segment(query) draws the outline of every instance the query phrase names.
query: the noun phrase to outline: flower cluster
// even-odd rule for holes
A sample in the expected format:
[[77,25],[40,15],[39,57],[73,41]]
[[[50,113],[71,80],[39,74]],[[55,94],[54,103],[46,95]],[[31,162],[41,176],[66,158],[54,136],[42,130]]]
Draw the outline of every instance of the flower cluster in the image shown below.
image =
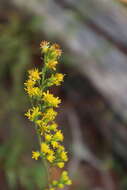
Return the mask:
[[68,172],[67,171],[63,171],[59,180],[53,180],[52,184],[52,188],[51,186],[50,190],[55,190],[55,188],[61,188],[59,189],[64,188],[65,185],[71,185],[72,183],[73,182],[69,179]]
[[[62,73],[56,73],[56,67],[58,63],[58,60],[62,52],[58,44],[54,44],[52,45],[48,42],[44,41],[40,45],[42,55],[43,53],[44,62],[44,66],[41,72],[36,68],[28,71],[29,77],[28,75],[28,80],[24,83],[25,87],[25,90],[30,98],[32,103],[33,107],[29,109],[25,115],[27,116],[30,121],[34,122],[36,131],[37,132],[40,144],[40,151],[32,151],[32,158],[36,160],[40,158],[47,161],[50,166],[56,166],[60,168],[63,168],[65,164],[68,160],[68,156],[64,146],[63,147],[62,143],[64,139],[64,136],[62,132],[58,127],[55,121],[57,114],[55,108],[57,108],[61,102],[60,98],[55,96],[47,89],[53,85],[59,86],[63,82],[64,76]],[[49,186],[49,190],[55,190],[55,188],[62,188],[66,185],[71,185],[71,180],[69,179],[67,171],[64,171],[61,176],[59,180],[53,182]]]

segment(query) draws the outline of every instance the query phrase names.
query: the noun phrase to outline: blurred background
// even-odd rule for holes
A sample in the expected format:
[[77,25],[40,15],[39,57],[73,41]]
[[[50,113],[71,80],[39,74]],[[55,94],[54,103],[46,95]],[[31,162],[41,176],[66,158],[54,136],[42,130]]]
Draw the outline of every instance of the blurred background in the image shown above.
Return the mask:
[[[31,159],[31,150],[38,148],[35,132],[31,124],[23,115],[30,106],[28,98],[24,91],[24,82],[26,79],[28,69],[42,65],[39,45],[42,40],[54,42],[59,44],[63,51],[59,71],[66,74],[64,85],[60,88],[54,88],[55,93],[62,98],[62,104],[59,110],[59,114],[57,121],[64,131],[65,137],[65,145],[69,153],[69,161],[66,167],[69,171],[73,184],[68,190],[127,190],[127,88],[127,0],[28,0],[0,0],[0,190],[40,190],[44,189],[46,182],[44,169],[42,164]],[[54,176],[58,175],[59,171],[55,169]]]

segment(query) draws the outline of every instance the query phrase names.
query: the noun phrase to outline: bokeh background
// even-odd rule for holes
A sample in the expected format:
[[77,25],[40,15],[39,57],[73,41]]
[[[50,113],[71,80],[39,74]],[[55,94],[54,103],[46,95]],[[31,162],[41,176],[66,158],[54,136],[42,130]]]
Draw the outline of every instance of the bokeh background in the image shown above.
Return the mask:
[[[64,131],[65,137],[65,145],[68,150],[70,160],[66,166],[74,183],[68,190],[127,190],[127,5],[127,0],[28,0],[0,0],[0,190],[43,190],[46,182],[45,173],[42,163],[32,160],[31,155],[31,151],[38,147],[37,141],[34,129],[29,121],[23,116],[30,104],[24,90],[24,82],[26,78],[28,69],[35,67],[39,67],[43,64],[41,59],[39,45],[42,40],[45,40],[58,43],[62,47],[63,53],[59,67],[59,71],[66,74],[64,85],[60,88],[54,88],[55,93],[62,98],[62,104],[59,110],[59,114],[57,121]],[[57,176],[60,171],[54,169],[54,176]]]

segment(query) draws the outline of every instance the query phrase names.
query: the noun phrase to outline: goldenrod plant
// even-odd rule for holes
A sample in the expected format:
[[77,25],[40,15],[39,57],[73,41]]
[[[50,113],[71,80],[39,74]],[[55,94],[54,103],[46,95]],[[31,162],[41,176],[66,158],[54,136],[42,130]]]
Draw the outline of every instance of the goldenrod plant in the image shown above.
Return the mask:
[[[62,52],[58,44],[51,44],[46,41],[42,41],[40,45],[41,53],[43,57],[44,62],[44,66],[40,72],[37,68],[27,71],[29,75],[27,80],[24,85],[25,85],[25,90],[30,98],[32,107],[29,109],[25,115],[28,119],[34,123],[35,130],[39,140],[39,144],[40,148],[36,151],[32,151],[32,158],[36,160],[41,159],[44,163],[47,169],[47,175],[49,184],[46,190],[54,190],[59,188],[61,189],[65,187],[65,185],[71,185],[72,182],[68,175],[68,172],[61,168],[64,168],[65,164],[68,160],[68,156],[64,146],[62,143],[64,139],[64,136],[62,132],[55,121],[57,114],[56,109],[59,105],[61,103],[61,99],[59,97],[55,97],[49,90],[50,87],[54,85],[58,86],[62,83],[64,78],[64,74],[56,72],[56,67],[59,62],[58,61],[60,57]],[[57,167],[62,169],[62,170],[61,175],[57,180],[51,180],[49,174],[49,170],[53,167]]]

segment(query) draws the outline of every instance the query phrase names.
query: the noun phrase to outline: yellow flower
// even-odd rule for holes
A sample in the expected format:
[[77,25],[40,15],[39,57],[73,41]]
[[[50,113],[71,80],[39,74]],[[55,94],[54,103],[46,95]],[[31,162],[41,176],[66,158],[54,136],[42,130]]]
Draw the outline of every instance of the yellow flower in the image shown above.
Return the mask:
[[54,155],[55,153],[51,148],[48,153],[49,154],[50,154]]
[[58,152],[64,151],[65,148],[63,147],[65,146],[59,145],[58,148]]
[[56,57],[57,57],[61,56],[62,52],[62,50],[61,50],[59,45],[55,43],[56,44],[54,44],[50,47],[50,51],[51,50],[53,55]]
[[58,162],[57,165],[59,168],[63,168],[64,166],[64,162]]
[[56,66],[58,63],[58,61],[54,60],[49,60],[46,64],[46,65],[49,69],[56,70]]
[[61,176],[61,180],[64,181],[65,184],[67,185],[71,185],[72,183],[73,182],[69,179],[68,172],[67,171],[63,171]]
[[64,184],[60,183],[58,185],[59,188],[64,188]]
[[55,160],[55,156],[52,154],[50,154],[47,156],[47,160],[51,163]]
[[62,132],[60,131],[62,130],[59,130],[55,133],[54,138],[55,139],[58,141],[63,141],[64,137]]
[[64,170],[62,173],[62,179],[64,176],[68,176],[68,172]]
[[61,102],[61,101],[58,97],[54,97],[52,93],[51,95],[48,90],[46,93],[44,91],[43,96],[43,101],[47,103],[51,106],[55,107],[59,107],[58,106]]
[[42,92],[40,88],[39,87],[35,87],[34,89],[35,93],[35,96],[41,97],[42,96]]
[[30,97],[35,96],[41,97],[42,96],[42,92],[41,89],[40,89],[37,87],[29,87],[25,89]]
[[46,134],[45,137],[46,142],[47,141],[51,141],[52,137],[52,135],[50,134]]
[[69,179],[68,174],[68,172],[67,171],[63,171],[61,176],[62,180],[67,181]]
[[33,107],[33,108],[28,110],[28,112],[24,115],[27,116],[29,120],[34,121],[37,117],[41,115],[41,112],[39,111],[39,107]]
[[39,70],[35,68],[36,69],[33,69],[28,71],[29,75],[29,79],[33,80],[34,81],[40,80],[40,76],[41,72],[37,71]]
[[72,180],[69,179],[65,184],[68,185],[72,185]]
[[33,87],[35,85],[35,81],[34,81],[30,79],[29,79],[23,84],[28,88]]
[[44,129],[45,127],[46,129],[46,123],[41,119],[39,119],[36,121],[35,122],[39,127]]
[[[48,162],[49,166],[55,166],[59,168],[63,168],[68,158],[67,151],[66,153],[64,146],[60,143],[64,140],[64,136],[61,130],[59,130],[58,126],[54,121],[57,115],[57,113],[54,109],[58,107],[61,102],[61,100],[59,97],[55,97],[52,93],[50,93],[48,89],[53,85],[59,86],[64,79],[64,74],[60,73],[56,73],[56,68],[59,63],[58,59],[61,55],[62,51],[59,46],[60,45],[56,44],[51,45],[50,43],[46,41],[42,41],[40,45],[41,51],[41,53],[44,53],[44,68],[41,73],[37,68],[28,71],[29,74],[28,79],[24,84],[25,85],[25,89],[27,93],[30,97],[34,106],[33,108],[29,109],[27,113],[25,114],[28,118],[30,120],[34,122],[36,129],[40,139],[40,151],[32,151],[32,158],[36,160],[43,156],[43,160],[44,158]],[[45,190],[54,190],[60,188],[64,188],[65,185],[71,185],[72,183],[66,171],[64,171],[61,176],[58,180],[54,180],[51,184],[49,184],[47,189]]]
[[[39,126],[39,128],[40,135],[43,135],[47,132],[49,132],[49,130],[47,126],[47,122],[45,122],[42,120],[38,120],[34,122]],[[48,139],[51,137],[46,137]]]
[[54,148],[58,148],[59,146],[58,142],[54,141],[52,141],[51,144],[53,147]]
[[60,49],[60,45],[56,43],[55,43],[50,47],[54,49],[54,50],[59,49]]
[[36,160],[38,160],[38,159],[40,155],[40,153],[38,151],[34,152],[36,151],[32,151],[32,158]]
[[55,86],[59,86],[62,81],[63,81],[64,75],[60,73],[56,73],[54,76],[54,80],[53,83],[57,85]]
[[47,126],[47,128],[50,132],[50,130],[55,131],[57,130],[58,125],[55,123],[52,124]]
[[67,152],[62,151],[61,153],[61,157],[63,161],[68,161],[68,159]]
[[47,84],[49,86],[51,86],[55,84],[57,86],[59,86],[63,80],[64,79],[64,75],[61,73],[57,73],[55,74],[56,75],[52,74],[50,79],[49,77],[49,80]]
[[57,114],[58,113],[54,111],[53,108],[48,108],[50,109],[47,109],[46,113],[44,113],[43,119],[47,121],[51,121],[54,120]]
[[41,152],[45,153],[49,153],[50,151],[50,150],[49,146],[45,143],[41,143]]
[[42,41],[40,45],[40,49],[41,48],[43,53],[47,53],[49,48],[49,42],[45,41]]
[[57,180],[53,180],[52,184],[56,186],[58,183],[58,181]]

